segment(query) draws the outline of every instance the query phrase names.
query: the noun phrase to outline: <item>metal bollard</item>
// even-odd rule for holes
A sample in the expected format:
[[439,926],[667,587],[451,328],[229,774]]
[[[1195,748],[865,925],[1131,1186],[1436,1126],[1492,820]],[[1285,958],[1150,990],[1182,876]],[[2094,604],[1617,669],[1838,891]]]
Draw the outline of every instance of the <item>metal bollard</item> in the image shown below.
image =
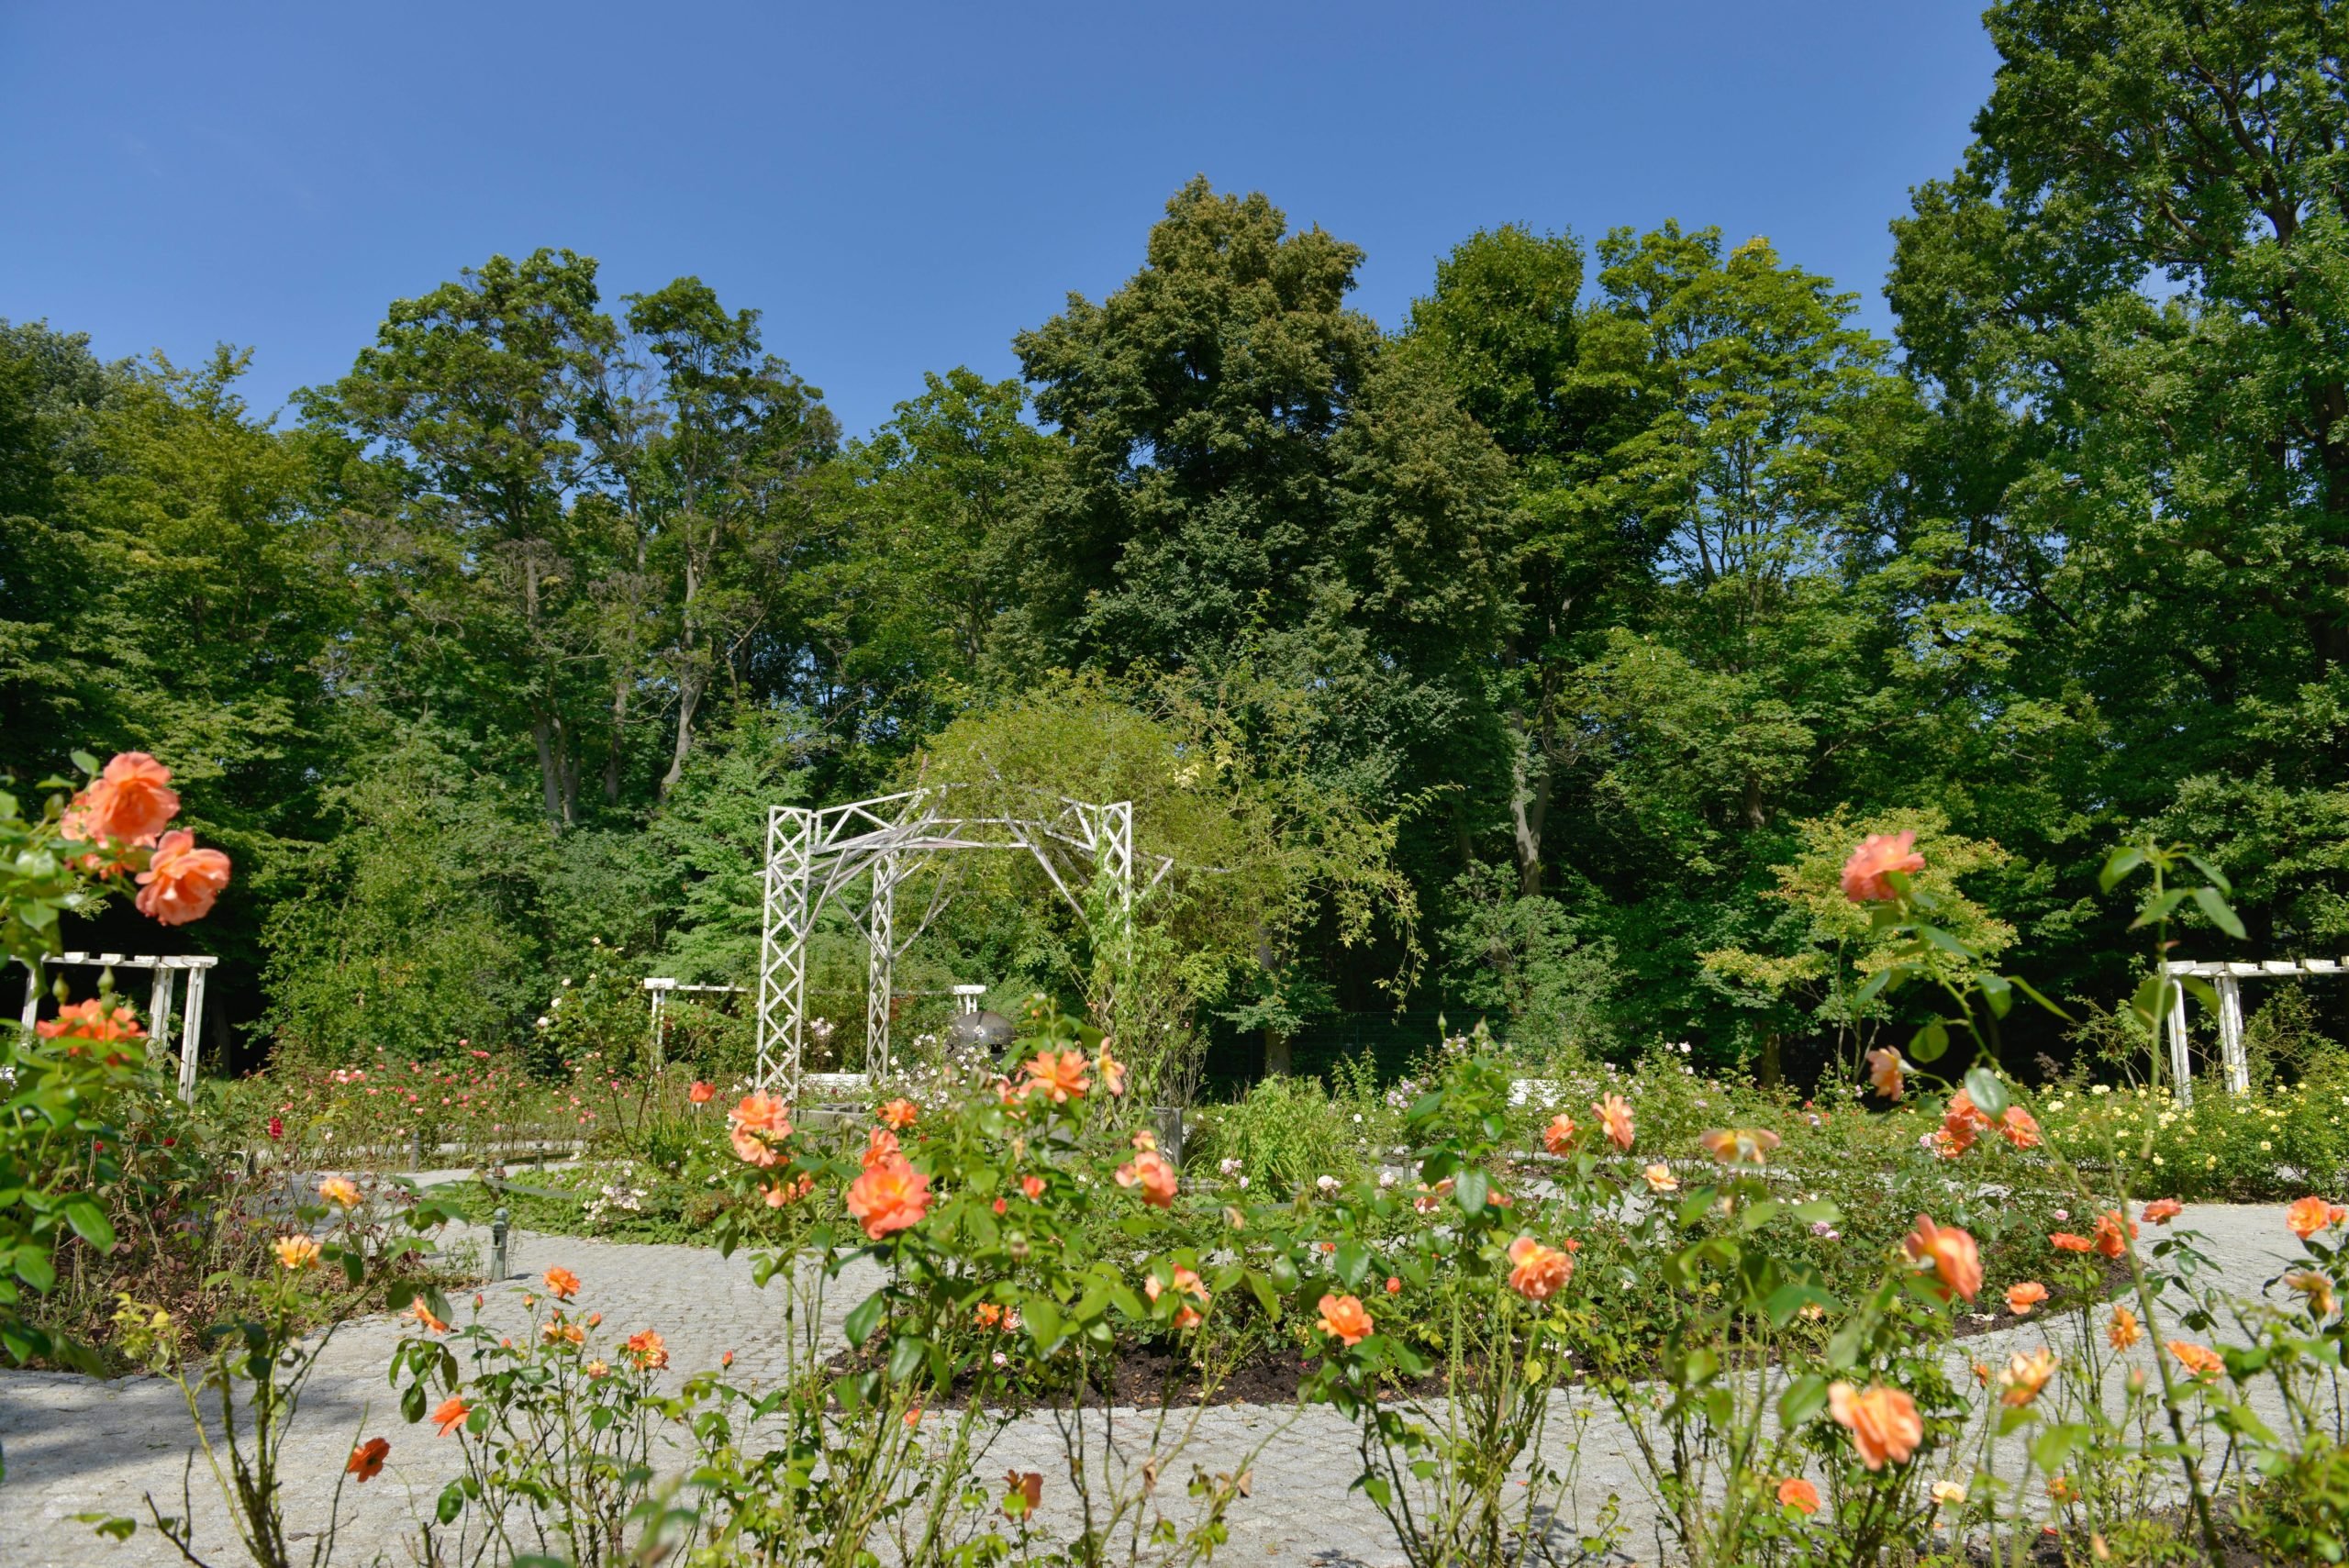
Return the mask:
[[508,1210],[503,1205],[494,1211],[492,1228],[493,1249],[491,1262],[490,1275],[492,1282],[502,1282],[509,1277],[508,1258],[508,1238],[509,1218]]

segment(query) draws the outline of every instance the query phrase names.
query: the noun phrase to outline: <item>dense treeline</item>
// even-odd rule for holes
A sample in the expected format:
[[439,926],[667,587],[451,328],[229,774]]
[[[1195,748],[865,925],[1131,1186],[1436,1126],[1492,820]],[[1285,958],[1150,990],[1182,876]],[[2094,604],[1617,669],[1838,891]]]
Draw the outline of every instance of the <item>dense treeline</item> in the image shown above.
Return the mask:
[[[2338,953],[2349,945],[2349,117],[2336,69],[2349,21],[2324,6],[2016,0],[1986,18],[2004,61],[1964,163],[1895,222],[1892,343],[1855,324],[1855,298],[1771,247],[1677,224],[1579,238],[1509,224],[1463,239],[1395,331],[1346,306],[1359,250],[1199,179],[1172,198],[1130,281],[1018,337],[1019,380],[936,374],[878,430],[850,439],[744,311],[692,278],[607,300],[593,261],[561,250],[497,257],[391,310],[348,374],[265,422],[237,400],[237,353],[195,368],[99,361],[65,323],[0,329],[0,765],[37,778],[76,745],[144,747],[177,768],[245,878],[206,937],[267,985],[244,1000],[260,1036],[321,1051],[516,1036],[596,940],[713,979],[742,977],[763,804],[849,798],[917,778],[1120,788],[1191,858],[1250,891],[1192,900],[1175,1028],[1221,1021],[1281,1039],[1321,1013],[1414,1002],[1489,1012],[1522,1037],[1630,1048],[1662,1034],[1715,1057],[1807,1067],[1837,1021],[1829,927],[1784,873],[1865,826],[1909,826],[1945,844],[1986,930],[2026,943],[2049,990],[2110,995],[2144,952],[2095,894],[2094,867],[2118,837],[2143,830],[2197,842],[2236,873],[2253,954]],[[977,898],[939,928],[939,974],[1053,984],[1084,962],[1068,929]]]

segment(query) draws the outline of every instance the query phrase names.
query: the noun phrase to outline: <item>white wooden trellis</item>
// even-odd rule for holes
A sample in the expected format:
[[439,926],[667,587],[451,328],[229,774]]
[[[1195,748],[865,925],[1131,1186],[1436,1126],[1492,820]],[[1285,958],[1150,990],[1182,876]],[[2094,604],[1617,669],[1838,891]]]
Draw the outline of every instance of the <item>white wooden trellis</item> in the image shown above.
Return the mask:
[[2191,1106],[2193,1081],[2186,1007],[2186,986],[2174,983],[2184,976],[2210,980],[2219,1000],[2218,1019],[2222,1073],[2232,1094],[2248,1093],[2249,1078],[2240,985],[2243,979],[2288,977],[2308,974],[2338,974],[2349,971],[2349,958],[2228,962],[2170,961],[2164,965],[2165,973],[2172,978],[2164,1025],[2173,1077],[2181,1105]]
[[[29,966],[21,1022],[28,1031],[34,1028],[43,987],[41,967],[51,965],[99,967],[105,969],[145,969],[151,972],[147,1026],[150,1040],[157,1047],[177,1056],[179,1094],[184,1102],[194,1099],[207,973],[219,961],[208,955],[131,955],[74,951],[47,957],[40,967]],[[177,1033],[178,1046],[174,1048],[173,1016],[174,976],[184,973],[187,977],[183,1006],[184,1020]]]
[[1098,804],[1050,796],[1050,816],[950,815],[951,786],[931,786],[823,808],[770,807],[758,993],[758,1082],[796,1094],[807,1032],[806,1000],[808,940],[824,906],[861,879],[870,887],[863,909],[851,912],[867,947],[867,1082],[888,1072],[892,967],[945,906],[946,885],[939,882],[920,918],[902,937],[896,909],[897,892],[939,855],[952,851],[1016,850],[1031,853],[1063,899],[1083,917],[1085,901],[1070,882],[1080,856],[1108,880],[1121,919],[1173,870],[1172,859],[1155,855],[1149,883],[1136,894],[1130,801]]

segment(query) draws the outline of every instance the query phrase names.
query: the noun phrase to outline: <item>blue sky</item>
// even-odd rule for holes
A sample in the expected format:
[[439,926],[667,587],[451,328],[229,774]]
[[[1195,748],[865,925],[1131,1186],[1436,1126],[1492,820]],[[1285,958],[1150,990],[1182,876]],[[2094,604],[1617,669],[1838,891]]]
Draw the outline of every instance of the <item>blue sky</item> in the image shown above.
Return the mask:
[[247,394],[259,409],[346,370],[394,297],[416,295],[491,254],[563,245],[600,259],[607,299],[697,272],[731,306],[762,309],[770,345],[820,387],[852,434],[883,420],[930,369],[1013,374],[1012,334],[1054,315],[1069,290],[1098,297],[1136,270],[1148,224],[1195,171],[1226,190],[1263,189],[1299,225],[1316,223],[1367,250],[1354,302],[1390,328],[1430,283],[1436,256],[1476,228],[1511,220],[1593,238],[1613,225],[1719,224],[1732,240],[1766,233],[1787,259],[1836,277],[1880,328],[1887,230],[1911,185],[1953,169],[1996,65],[1973,4],[1908,0],[1484,5],[918,6],[667,4],[126,5],[9,0],[0,28],[0,316],[90,332],[100,353],[198,356],[223,339],[255,350]]

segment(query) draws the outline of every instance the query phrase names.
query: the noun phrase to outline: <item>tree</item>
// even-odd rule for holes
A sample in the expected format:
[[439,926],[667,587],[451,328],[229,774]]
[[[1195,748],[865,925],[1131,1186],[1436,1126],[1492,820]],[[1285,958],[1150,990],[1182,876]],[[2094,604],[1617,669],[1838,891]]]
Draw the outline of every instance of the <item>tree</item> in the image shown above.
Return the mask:
[[543,249],[518,262],[500,255],[419,298],[394,301],[373,346],[362,351],[348,377],[305,398],[307,418],[382,452],[356,504],[371,506],[404,553],[407,616],[438,625],[452,639],[465,681],[487,677],[489,706],[518,709],[537,754],[545,817],[558,827],[576,822],[583,733],[577,661],[593,648],[593,627],[573,611],[588,603],[580,578],[596,565],[574,527],[573,502],[593,482],[593,457],[577,430],[588,391],[618,342],[614,323],[599,309],[595,261]]

